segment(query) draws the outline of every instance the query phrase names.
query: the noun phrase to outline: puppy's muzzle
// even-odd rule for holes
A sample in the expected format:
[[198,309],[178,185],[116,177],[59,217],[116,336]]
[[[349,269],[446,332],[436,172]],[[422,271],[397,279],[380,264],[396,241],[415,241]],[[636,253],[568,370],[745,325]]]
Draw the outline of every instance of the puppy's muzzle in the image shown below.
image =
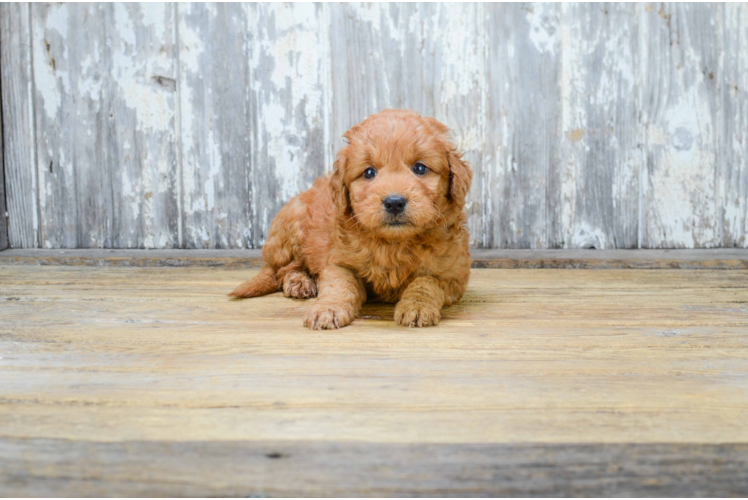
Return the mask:
[[383,205],[386,212],[393,215],[397,215],[403,212],[407,204],[407,200],[404,196],[398,195],[388,195],[383,201]]

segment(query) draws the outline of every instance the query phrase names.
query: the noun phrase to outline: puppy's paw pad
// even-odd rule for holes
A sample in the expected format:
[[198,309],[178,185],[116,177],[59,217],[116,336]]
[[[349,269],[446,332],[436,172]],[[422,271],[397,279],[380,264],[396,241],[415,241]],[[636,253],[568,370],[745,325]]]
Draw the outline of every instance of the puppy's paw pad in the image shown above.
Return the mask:
[[304,326],[314,330],[333,329],[337,329],[346,326],[352,322],[354,318],[354,314],[349,308],[338,306],[334,306],[322,304],[316,304],[309,309],[305,317]]
[[308,274],[297,273],[288,276],[284,279],[283,288],[284,296],[297,299],[305,299],[315,297],[317,294],[317,287],[315,282]]
[[400,301],[395,308],[395,320],[398,325],[409,327],[425,327],[438,325],[440,321],[440,309],[430,304],[425,304],[412,301]]

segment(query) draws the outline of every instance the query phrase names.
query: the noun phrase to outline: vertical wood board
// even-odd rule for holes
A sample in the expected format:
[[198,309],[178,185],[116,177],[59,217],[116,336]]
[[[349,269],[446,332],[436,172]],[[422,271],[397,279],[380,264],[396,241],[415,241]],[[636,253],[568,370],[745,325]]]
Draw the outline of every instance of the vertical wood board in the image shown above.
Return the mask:
[[642,51],[642,72],[644,84],[641,107],[642,125],[645,135],[644,143],[646,150],[641,192],[642,207],[639,245],[648,248],[676,248],[715,247],[721,244],[721,215],[718,190],[718,166],[722,156],[719,145],[722,113],[719,88],[722,74],[721,54],[723,49],[721,8],[708,4],[650,4],[640,10],[640,24],[643,30]]
[[[3,140],[2,127],[2,101],[0,98],[0,250],[6,249],[8,246],[7,221],[6,214],[6,198],[5,189],[4,166]],[[2,36],[2,25],[0,25],[0,55],[2,52],[2,45],[3,41]],[[2,68],[0,65],[0,96],[2,91]],[[0,12],[0,16],[4,13]]]
[[550,220],[554,212],[548,198],[551,170],[560,160],[559,151],[561,104],[560,85],[561,67],[560,6],[555,4],[496,4],[489,7],[489,79],[486,158],[486,178],[490,207],[485,216],[487,220],[485,247],[548,248]]
[[255,38],[249,56],[252,62],[252,93],[253,107],[252,130],[254,141],[249,181],[252,221],[252,246],[258,249],[267,238],[272,220],[285,203],[293,196],[311,187],[314,180],[332,168],[326,144],[329,140],[330,120],[328,91],[330,87],[329,76],[330,44],[328,27],[329,11],[325,4],[278,3],[274,4],[252,4],[253,14],[249,30]]
[[179,14],[183,172],[185,227],[183,244],[188,248],[258,248],[267,237],[272,218],[291,197],[310,187],[315,178],[323,174],[329,155],[326,151],[329,119],[326,104],[328,48],[326,6],[307,4],[198,5],[183,4]]
[[177,246],[178,205],[176,195],[177,172],[176,73],[172,8],[163,4],[35,4],[32,9],[38,164],[40,191],[41,245],[46,248],[100,247],[107,248],[171,248]]
[[639,116],[639,89],[642,85],[639,70],[639,30],[636,4],[604,4],[570,3],[563,5],[561,33],[562,57],[560,78],[562,111],[561,116],[560,159],[553,164],[548,200],[551,216],[548,221],[550,232],[549,246],[568,248],[636,248],[638,244],[639,175],[641,160]]
[[179,66],[181,133],[183,236],[183,246],[187,248],[240,248],[251,246],[251,220],[248,179],[251,171],[251,99],[250,60],[247,54],[248,48],[254,40],[248,29],[250,11],[241,4],[214,4],[180,3],[178,7],[179,35],[180,39]]
[[722,245],[728,247],[748,248],[748,6],[744,3],[730,3],[722,6],[724,13],[724,38],[725,42],[722,87],[723,128],[721,141],[722,163],[720,185],[722,196],[723,224],[723,235]]
[[35,134],[33,122],[33,88],[34,84],[31,63],[31,30],[29,12],[31,4],[13,3],[2,3],[0,7],[0,66],[2,66],[0,88],[2,92],[3,134],[6,199],[6,208],[9,214],[8,221],[8,234],[10,246],[16,248],[34,248],[38,246],[37,180],[35,169]]

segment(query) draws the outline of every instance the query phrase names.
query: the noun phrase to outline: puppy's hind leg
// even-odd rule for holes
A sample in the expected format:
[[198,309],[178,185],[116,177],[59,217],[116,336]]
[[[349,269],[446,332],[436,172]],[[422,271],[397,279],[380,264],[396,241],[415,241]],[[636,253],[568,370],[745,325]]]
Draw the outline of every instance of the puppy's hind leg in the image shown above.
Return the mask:
[[282,277],[283,285],[283,292],[286,297],[298,299],[305,299],[315,297],[317,294],[317,285],[313,278],[306,272],[302,270],[295,270],[287,273]]

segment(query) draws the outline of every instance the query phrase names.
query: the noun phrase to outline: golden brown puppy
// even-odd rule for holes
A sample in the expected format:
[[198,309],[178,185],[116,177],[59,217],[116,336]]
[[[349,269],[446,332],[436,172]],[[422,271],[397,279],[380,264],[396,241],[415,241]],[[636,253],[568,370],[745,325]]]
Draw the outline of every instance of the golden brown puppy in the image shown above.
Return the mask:
[[344,134],[348,144],[338,152],[332,175],[317,179],[312,188],[290,200],[274,219],[262,253],[266,265],[255,278],[239,286],[229,295],[233,297],[254,297],[282,290],[287,297],[303,299],[320,295],[315,304],[307,311],[304,324],[313,329],[331,329],[346,326],[355,319],[367,297],[396,303],[394,320],[400,325],[421,327],[439,324],[441,307],[455,303],[464,293],[470,273],[469,235],[463,210],[465,197],[470,187],[472,172],[457,150],[446,126],[434,119],[405,110],[387,110],[370,117]]

